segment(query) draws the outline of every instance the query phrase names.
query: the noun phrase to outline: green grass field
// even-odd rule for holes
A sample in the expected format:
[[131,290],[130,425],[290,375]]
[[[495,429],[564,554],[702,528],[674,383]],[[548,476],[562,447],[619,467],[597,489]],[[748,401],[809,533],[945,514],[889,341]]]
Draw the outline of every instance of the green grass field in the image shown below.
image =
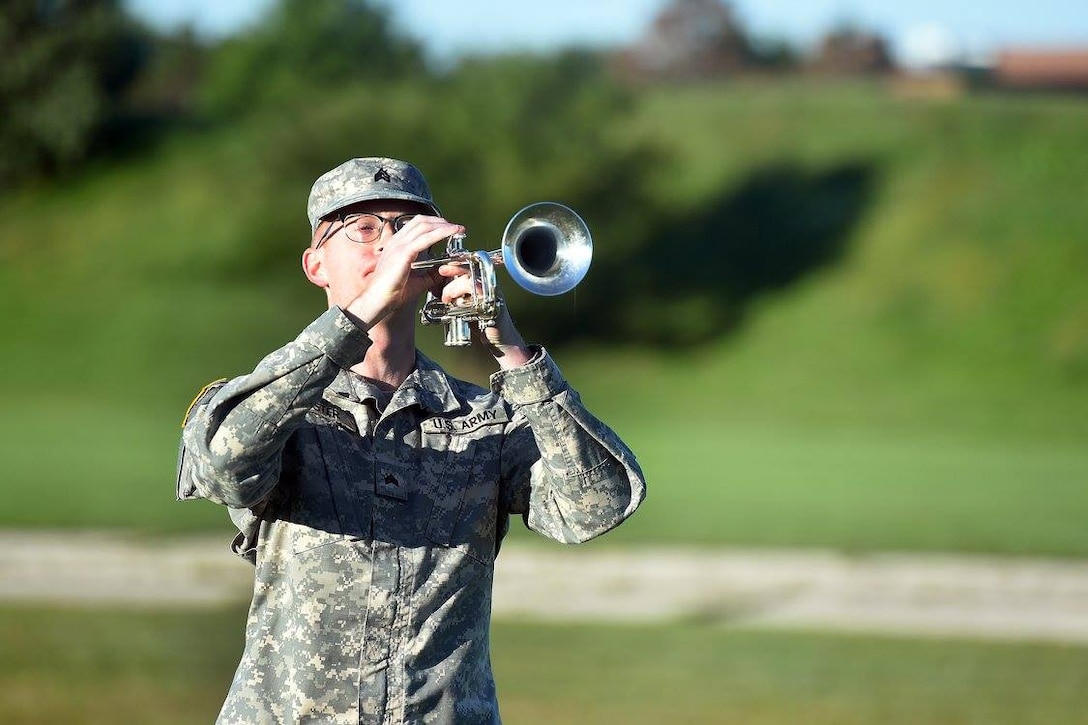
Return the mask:
[[[750,632],[692,625],[628,626],[553,626],[499,622],[493,632],[493,658],[504,720],[521,725],[568,723],[810,723],[814,725],[987,723],[1020,725],[1088,722],[1088,648]],[[240,652],[244,612],[238,610],[182,613],[34,609],[5,606],[0,613],[0,721],[20,725],[62,722],[111,725],[120,721],[149,724],[211,722],[220,705]]]
[[[891,550],[963,551],[1066,556],[1088,556],[1088,540],[1082,528],[1088,514],[1088,451],[1067,443],[1025,442],[1004,446],[1001,441],[850,430],[726,423],[695,425],[694,430],[615,418],[620,429],[640,455],[653,488],[645,508],[621,528],[600,541],[603,545],[646,543],[761,546],[818,546],[854,551]],[[230,527],[224,510],[208,502],[175,502],[171,483],[179,428],[175,420],[121,408],[78,407],[70,403],[42,400],[15,415],[0,410],[0,435],[24,436],[28,443],[7,453],[7,472],[27,485],[7,487],[4,515],[7,525],[131,528],[153,535]],[[536,539],[517,523],[513,534],[523,541]]]

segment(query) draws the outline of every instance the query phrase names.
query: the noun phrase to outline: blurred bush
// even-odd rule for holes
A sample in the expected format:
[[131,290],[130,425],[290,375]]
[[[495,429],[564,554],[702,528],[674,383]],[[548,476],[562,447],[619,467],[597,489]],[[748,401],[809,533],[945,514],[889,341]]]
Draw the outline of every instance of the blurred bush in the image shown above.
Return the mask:
[[39,0],[7,0],[0,8],[0,47],[5,50],[0,69],[0,189],[28,179],[69,171],[84,161],[112,124],[119,120],[119,101],[146,61],[146,37],[126,16],[117,0],[70,0],[66,2],[43,2]]
[[[210,49],[206,78],[199,92],[203,109],[214,115],[239,115],[265,107],[271,103],[290,104],[300,97],[313,98],[315,89],[335,94],[342,83],[417,76],[423,71],[423,55],[418,45],[392,33],[387,11],[365,0],[280,0],[256,28],[234,37]],[[374,98],[374,111],[382,105],[381,98]]]

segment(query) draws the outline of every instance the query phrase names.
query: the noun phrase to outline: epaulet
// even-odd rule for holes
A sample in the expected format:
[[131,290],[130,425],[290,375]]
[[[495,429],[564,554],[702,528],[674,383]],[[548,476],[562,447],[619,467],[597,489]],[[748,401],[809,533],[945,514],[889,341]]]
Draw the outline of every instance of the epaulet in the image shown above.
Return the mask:
[[200,404],[204,402],[212,396],[224,385],[228,382],[228,378],[220,378],[205,385],[197,394],[189,405],[186,411],[181,424],[183,429],[188,420],[193,410]]

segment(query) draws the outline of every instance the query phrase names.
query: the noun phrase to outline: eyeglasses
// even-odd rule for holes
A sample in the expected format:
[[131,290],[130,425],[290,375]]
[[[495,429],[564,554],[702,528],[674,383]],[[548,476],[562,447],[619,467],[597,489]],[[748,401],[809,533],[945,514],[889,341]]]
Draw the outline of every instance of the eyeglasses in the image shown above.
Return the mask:
[[353,213],[337,218],[341,226],[331,225],[315,246],[317,248],[343,227],[345,234],[350,241],[357,243],[372,243],[380,237],[385,225],[390,224],[395,232],[402,230],[417,214],[411,213],[389,218],[370,213]]

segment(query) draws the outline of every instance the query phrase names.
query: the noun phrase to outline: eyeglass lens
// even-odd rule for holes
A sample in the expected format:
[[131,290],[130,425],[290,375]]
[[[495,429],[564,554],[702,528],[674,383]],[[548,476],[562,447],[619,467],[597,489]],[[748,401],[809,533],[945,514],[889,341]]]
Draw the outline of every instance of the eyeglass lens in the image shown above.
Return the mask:
[[387,221],[391,224],[394,232],[399,232],[416,214],[401,215],[394,218],[384,218],[374,214],[361,214],[357,217],[345,219],[346,231],[348,238],[356,242],[369,243],[379,238]]

